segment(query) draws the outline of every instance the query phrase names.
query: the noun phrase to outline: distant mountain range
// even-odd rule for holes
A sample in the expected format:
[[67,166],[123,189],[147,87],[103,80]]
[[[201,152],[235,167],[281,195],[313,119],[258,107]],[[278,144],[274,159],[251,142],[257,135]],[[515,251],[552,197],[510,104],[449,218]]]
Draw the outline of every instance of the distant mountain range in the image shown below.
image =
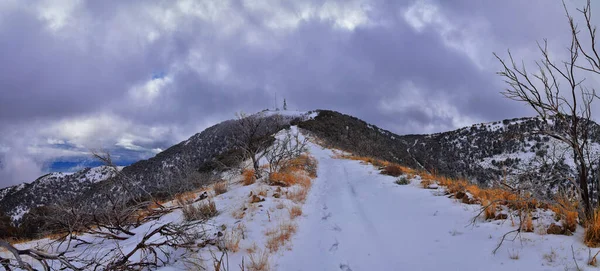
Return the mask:
[[[304,132],[319,138],[324,144],[360,155],[371,156],[399,163],[410,167],[433,171],[453,177],[465,177],[485,185],[505,178],[517,184],[524,181],[544,177],[553,176],[547,183],[544,193],[551,194],[565,179],[557,176],[574,173],[566,147],[553,139],[534,133],[536,125],[541,124],[538,118],[521,118],[473,125],[452,131],[427,135],[398,135],[365,122],[357,118],[330,110],[317,110],[312,112],[266,112],[263,116],[270,123],[275,123],[267,128],[271,134],[291,125],[296,125]],[[197,173],[222,171],[228,165],[235,162],[233,144],[235,137],[234,128],[239,120],[228,120],[213,126],[171,147],[149,159],[136,162],[123,168],[119,178],[113,178],[114,173],[104,167],[86,168],[72,174],[53,173],[45,175],[30,183],[0,189],[0,209],[17,221],[31,208],[53,204],[66,200],[86,202],[98,200],[103,193],[119,193],[118,183],[126,182],[137,191],[160,196],[161,192],[171,189],[174,184],[193,177]],[[600,129],[595,125],[592,148],[600,151]],[[538,172],[542,164],[553,163],[553,172]]]

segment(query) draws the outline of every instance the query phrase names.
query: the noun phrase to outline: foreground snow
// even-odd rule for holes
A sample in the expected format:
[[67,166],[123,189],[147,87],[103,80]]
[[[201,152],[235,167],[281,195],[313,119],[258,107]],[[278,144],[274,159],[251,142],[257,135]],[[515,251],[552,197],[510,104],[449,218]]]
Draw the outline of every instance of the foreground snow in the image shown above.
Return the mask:
[[[318,161],[318,176],[313,182],[305,204],[291,200],[282,195],[291,188],[278,189],[260,182],[247,186],[240,185],[240,175],[229,178],[229,191],[220,195],[213,195],[219,214],[202,226],[209,236],[216,236],[219,231],[226,235],[235,233],[240,237],[238,250],[227,254],[229,270],[238,270],[243,260],[248,268],[250,254],[268,253],[268,259],[272,270],[459,270],[576,270],[574,258],[581,269],[596,269],[587,265],[589,250],[581,241],[583,229],[579,228],[574,236],[541,235],[536,233],[525,233],[515,239],[512,234],[494,256],[492,252],[504,234],[515,229],[510,220],[479,221],[473,225],[471,221],[479,209],[479,205],[466,205],[442,195],[441,189],[421,189],[418,176],[411,184],[402,186],[394,183],[396,178],[382,175],[372,166],[355,161],[333,158],[333,151],[309,143],[310,152]],[[174,250],[169,252],[172,261],[160,270],[194,270],[198,268],[213,270],[214,259],[222,255],[217,246],[209,245],[193,250]],[[126,251],[131,250],[149,230],[165,223],[183,221],[181,210],[176,210],[155,221],[147,223],[134,230],[136,235],[125,241],[101,241],[93,235],[87,234],[79,237],[95,244],[87,248],[97,253],[119,247]],[[269,251],[266,246],[267,232],[289,222],[297,226],[297,234],[278,251]],[[303,216],[290,218],[289,209],[293,206],[302,206]],[[264,201],[253,203],[249,202],[251,194],[264,194]],[[18,245],[22,248],[48,243],[48,239]],[[82,247],[70,253],[84,253]],[[598,251],[593,248],[592,255]],[[7,256],[0,251],[0,256]]]
[[579,228],[574,236],[541,235],[534,233],[526,233],[516,240],[508,239],[495,255],[491,254],[504,233],[514,229],[508,220],[488,222],[481,221],[473,225],[469,225],[476,212],[478,205],[466,205],[444,196],[435,196],[439,191],[420,188],[416,179],[409,185],[401,186],[394,183],[395,178],[381,175],[371,165],[364,165],[357,161],[334,159],[331,152],[313,147],[312,154],[319,160],[319,176],[314,182],[304,208],[305,217],[299,221],[298,234],[293,238],[294,245],[292,250],[286,252],[277,264],[277,270],[440,270],[556,270],[575,269],[571,244],[580,268],[593,268],[586,265],[588,258],[588,249],[580,242],[583,229]]

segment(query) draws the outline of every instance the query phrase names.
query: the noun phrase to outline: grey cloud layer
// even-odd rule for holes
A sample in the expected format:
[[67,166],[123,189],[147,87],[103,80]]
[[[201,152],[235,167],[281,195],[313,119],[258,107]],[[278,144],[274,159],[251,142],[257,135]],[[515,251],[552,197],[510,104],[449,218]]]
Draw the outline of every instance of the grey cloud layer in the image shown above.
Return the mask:
[[[305,110],[320,108],[333,109],[357,116],[398,133],[418,133],[442,131],[481,121],[489,121],[531,114],[522,106],[505,100],[497,93],[503,86],[494,73],[498,68],[490,53],[510,48],[526,54],[535,48],[535,41],[544,37],[558,40],[566,34],[556,30],[565,25],[561,4],[542,1],[301,1],[270,1],[264,5],[253,6],[244,1],[183,1],[91,1],[76,5],[63,5],[41,2],[25,6],[16,1],[0,6],[0,66],[0,152],[5,160],[27,162],[21,171],[16,163],[4,161],[4,170],[0,170],[0,187],[28,180],[32,162],[38,165],[65,153],[49,151],[48,139],[63,140],[85,152],[90,147],[121,148],[142,148],[145,156],[150,155],[152,149],[164,148],[210,125],[232,117],[238,111],[252,112],[273,106],[274,95],[287,99],[290,108]],[[29,144],[14,138],[31,137]],[[152,80],[155,74],[164,74],[164,78]],[[37,155],[40,148],[48,151],[43,156]],[[405,15],[410,11],[412,22]]]

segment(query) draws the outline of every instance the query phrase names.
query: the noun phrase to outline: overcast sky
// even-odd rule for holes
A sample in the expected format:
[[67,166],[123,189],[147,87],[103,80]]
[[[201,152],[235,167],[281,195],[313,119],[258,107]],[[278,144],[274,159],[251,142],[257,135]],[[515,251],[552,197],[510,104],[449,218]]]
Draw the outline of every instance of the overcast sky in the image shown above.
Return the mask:
[[505,99],[499,93],[505,85],[495,73],[499,67],[491,52],[505,53],[509,47],[519,59],[535,56],[536,41],[545,38],[560,52],[568,42],[568,29],[560,1],[530,0],[481,1],[477,0],[378,0],[298,1],[251,0],[77,1],[54,0],[44,1],[1,0],[0,5],[0,180],[0,187],[33,180],[40,175],[51,161],[86,156],[90,147],[129,151],[130,159],[146,158],[218,122],[233,118],[236,112],[251,112],[274,107],[275,98],[286,98],[289,108],[298,110],[329,109],[352,115],[399,134],[440,132],[477,123],[531,115],[525,106]]

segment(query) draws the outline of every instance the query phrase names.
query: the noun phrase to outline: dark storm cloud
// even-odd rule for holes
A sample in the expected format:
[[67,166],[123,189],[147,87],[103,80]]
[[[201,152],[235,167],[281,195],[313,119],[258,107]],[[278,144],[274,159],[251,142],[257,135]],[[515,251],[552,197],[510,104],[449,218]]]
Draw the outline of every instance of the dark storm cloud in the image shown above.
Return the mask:
[[[544,38],[561,41],[565,24],[560,2],[534,1],[310,1],[270,2],[265,5],[251,6],[245,1],[181,1],[88,1],[70,8],[61,6],[46,11],[40,2],[32,2],[32,7],[14,5],[0,6],[0,98],[0,151],[5,167],[0,172],[0,187],[31,177],[19,177],[18,165],[31,172],[32,165],[47,164],[47,160],[72,155],[63,153],[52,154],[52,140],[62,140],[80,152],[92,147],[104,147],[131,157],[136,149],[141,158],[180,141],[208,126],[233,117],[235,112],[253,112],[274,106],[275,94],[280,102],[285,97],[290,109],[309,110],[317,108],[339,110],[398,133],[418,133],[442,131],[481,121],[490,121],[532,114],[525,107],[505,99],[498,93],[504,86],[494,73],[498,68],[491,52],[504,52],[508,47],[525,56],[535,49],[535,41]],[[14,138],[31,138],[28,142]],[[6,165],[15,165],[9,172]]]

